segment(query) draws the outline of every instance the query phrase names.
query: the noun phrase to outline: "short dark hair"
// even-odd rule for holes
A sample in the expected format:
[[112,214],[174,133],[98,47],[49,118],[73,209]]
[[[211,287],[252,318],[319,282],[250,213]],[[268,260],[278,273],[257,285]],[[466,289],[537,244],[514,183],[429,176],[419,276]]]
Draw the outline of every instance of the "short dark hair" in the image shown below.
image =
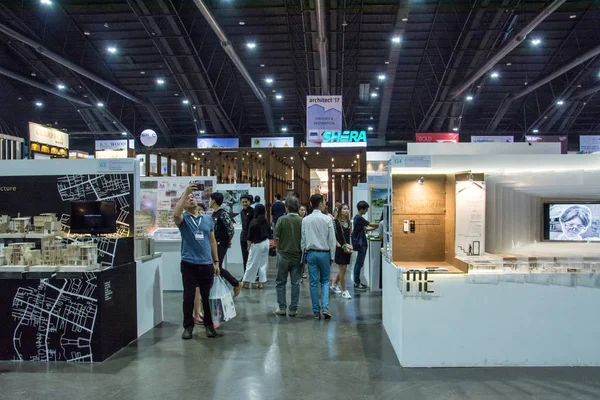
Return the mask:
[[281,194],[277,193],[276,195],[275,193],[275,197],[277,200],[281,200],[282,197]]
[[201,202],[196,203],[198,204],[198,208],[205,212],[206,210],[206,206]]
[[365,201],[359,201],[357,204],[357,210],[368,210],[369,208],[369,204]]
[[243,199],[245,199],[249,201],[251,204],[253,200],[253,196],[248,194],[244,195],[240,198],[240,202]]
[[322,203],[324,198],[323,197],[321,194],[313,194],[310,199],[311,205],[313,209],[318,209],[320,204]]
[[289,213],[298,213],[299,209],[299,203],[297,198],[293,196],[288,196],[285,201],[285,205],[288,210]]
[[224,198],[223,194],[218,192],[215,192],[211,194],[211,199],[219,206],[221,206],[224,200]]
[[259,197],[258,195],[254,197],[254,201],[255,203],[259,203],[261,199],[260,196]]

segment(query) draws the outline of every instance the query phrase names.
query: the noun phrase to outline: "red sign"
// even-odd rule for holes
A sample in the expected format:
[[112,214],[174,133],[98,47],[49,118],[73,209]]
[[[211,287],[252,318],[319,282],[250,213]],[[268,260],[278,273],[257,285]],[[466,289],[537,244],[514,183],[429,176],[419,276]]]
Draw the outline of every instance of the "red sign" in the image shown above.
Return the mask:
[[419,143],[458,143],[459,139],[459,133],[416,133],[416,142]]

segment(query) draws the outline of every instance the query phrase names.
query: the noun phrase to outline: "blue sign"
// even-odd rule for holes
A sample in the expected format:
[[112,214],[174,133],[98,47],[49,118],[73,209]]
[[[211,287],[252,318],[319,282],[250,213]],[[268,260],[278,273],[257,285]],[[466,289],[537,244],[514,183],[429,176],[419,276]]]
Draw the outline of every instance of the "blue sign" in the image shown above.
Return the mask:
[[197,148],[207,149],[214,148],[239,148],[239,138],[197,138]]

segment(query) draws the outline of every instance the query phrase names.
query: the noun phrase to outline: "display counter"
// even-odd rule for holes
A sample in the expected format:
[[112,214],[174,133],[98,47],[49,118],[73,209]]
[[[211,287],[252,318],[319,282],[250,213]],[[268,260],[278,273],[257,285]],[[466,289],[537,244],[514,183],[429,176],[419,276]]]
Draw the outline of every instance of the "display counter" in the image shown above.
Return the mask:
[[137,325],[137,336],[138,338],[159,324],[164,320],[163,309],[163,303],[162,274],[162,253],[156,253],[153,255],[146,256],[136,259]]

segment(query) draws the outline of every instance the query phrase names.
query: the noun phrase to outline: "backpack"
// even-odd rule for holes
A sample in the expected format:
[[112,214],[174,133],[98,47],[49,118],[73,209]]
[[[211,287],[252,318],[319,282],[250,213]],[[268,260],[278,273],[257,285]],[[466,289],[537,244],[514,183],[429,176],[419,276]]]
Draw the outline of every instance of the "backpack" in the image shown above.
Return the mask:
[[220,209],[212,214],[214,224],[215,238],[217,243],[228,242],[229,240],[229,236],[227,227],[224,222],[221,214],[227,211]]

